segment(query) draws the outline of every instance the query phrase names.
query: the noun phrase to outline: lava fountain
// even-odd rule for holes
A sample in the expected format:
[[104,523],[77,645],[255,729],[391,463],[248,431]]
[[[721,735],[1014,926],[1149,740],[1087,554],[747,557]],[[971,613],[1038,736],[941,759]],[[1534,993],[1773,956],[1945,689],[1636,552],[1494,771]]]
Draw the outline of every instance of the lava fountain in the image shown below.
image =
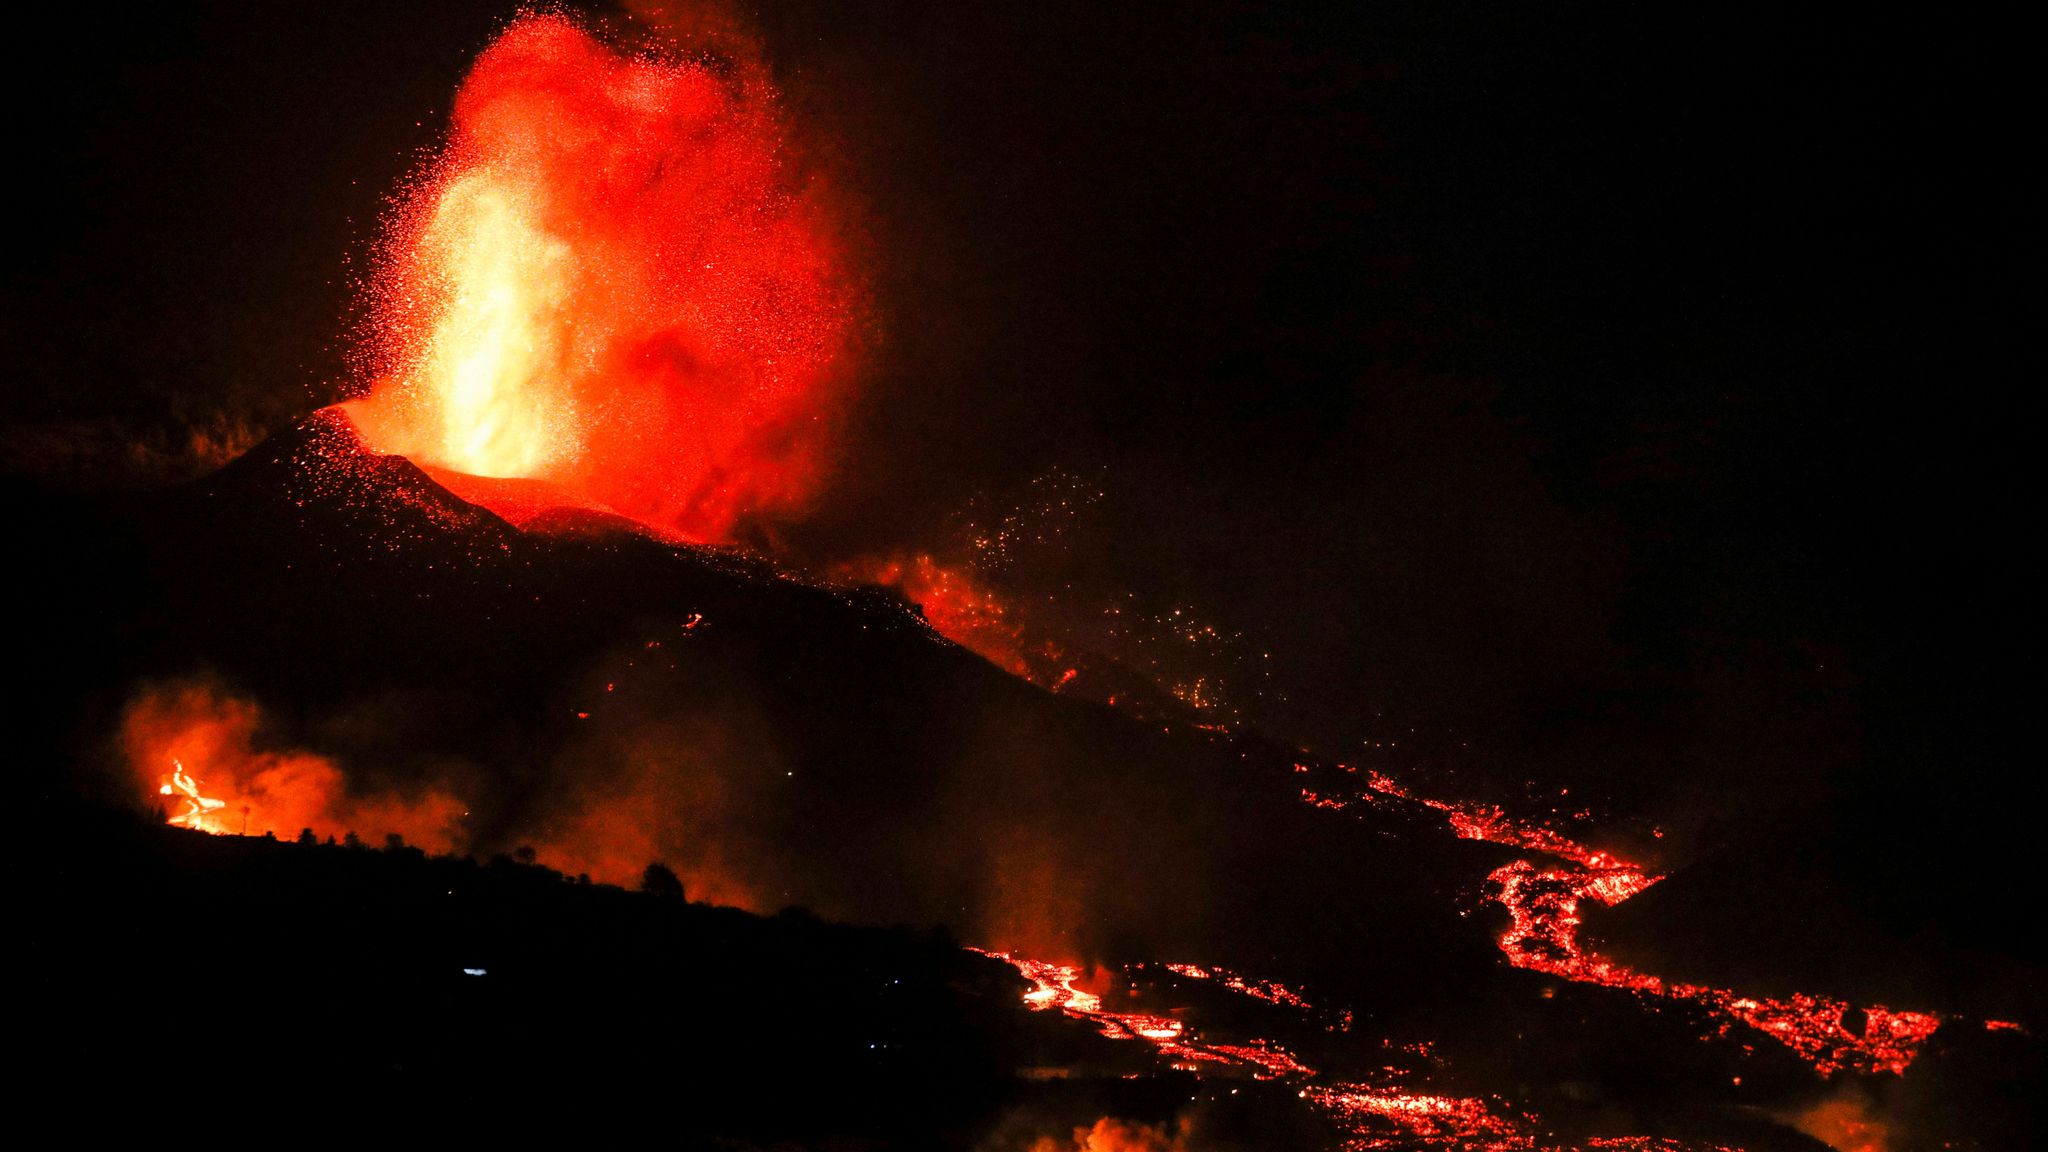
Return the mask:
[[484,50],[458,91],[446,150],[399,198],[367,289],[366,395],[347,406],[369,445],[436,470],[461,494],[489,505],[507,479],[543,482],[562,502],[595,505],[700,539],[725,539],[745,516],[798,505],[816,486],[851,297],[828,229],[819,184],[796,175],[766,70],[743,45],[690,57],[614,50],[566,15],[527,14]]

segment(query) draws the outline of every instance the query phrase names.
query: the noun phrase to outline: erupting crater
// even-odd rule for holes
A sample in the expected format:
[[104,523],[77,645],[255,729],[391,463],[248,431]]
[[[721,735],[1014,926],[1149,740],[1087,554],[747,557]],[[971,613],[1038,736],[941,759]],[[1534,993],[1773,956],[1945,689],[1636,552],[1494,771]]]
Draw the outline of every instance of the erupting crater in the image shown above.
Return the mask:
[[369,445],[449,475],[456,492],[514,517],[539,494],[558,504],[606,510],[702,540],[724,540],[744,517],[799,505],[817,484],[832,392],[837,384],[851,295],[822,205],[822,186],[797,172],[764,66],[742,45],[694,57],[615,51],[563,14],[529,14],[515,21],[478,59],[456,96],[447,148],[400,200],[369,287],[369,393],[347,406]]

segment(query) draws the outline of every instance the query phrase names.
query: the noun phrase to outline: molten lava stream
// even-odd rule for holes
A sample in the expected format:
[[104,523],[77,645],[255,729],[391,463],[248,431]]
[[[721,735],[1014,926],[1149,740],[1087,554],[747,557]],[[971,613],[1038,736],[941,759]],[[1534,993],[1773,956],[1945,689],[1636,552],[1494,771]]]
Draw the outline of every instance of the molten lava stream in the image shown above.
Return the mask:
[[[1854,1033],[1845,1025],[1853,1006],[1844,1001],[1801,994],[1778,1000],[1743,997],[1723,989],[1665,981],[1585,950],[1579,941],[1580,907],[1586,899],[1611,906],[1633,897],[1662,879],[1637,865],[1588,848],[1553,829],[1513,819],[1498,807],[1462,806],[1416,796],[1377,772],[1368,774],[1368,791],[1445,813],[1447,822],[1458,837],[1538,851],[1569,863],[1545,868],[1524,859],[1497,869],[1487,878],[1495,899],[1509,913],[1510,925],[1497,941],[1511,964],[1564,979],[1697,1003],[1719,1018],[1723,1036],[1738,1022],[1782,1042],[1826,1079],[1843,1070],[1902,1074],[1913,1061],[1922,1042],[1943,1023],[1939,1015],[1873,1006],[1863,1009],[1864,1028]],[[1315,806],[1340,809],[1349,805],[1345,800],[1305,791],[1303,800]]]
[[[1204,1042],[1171,1017],[1106,1011],[1099,996],[1074,986],[1080,975],[1076,967],[983,951],[1014,966],[1033,985],[1023,998],[1034,1010],[1057,1010],[1090,1023],[1106,1038],[1147,1042],[1172,1067],[1201,1075],[1252,1070],[1256,1078],[1300,1082],[1299,1095],[1346,1133],[1344,1147],[1352,1152],[1387,1149],[1475,1149],[1512,1152],[1542,1148],[1531,1119],[1507,1116],[1484,1100],[1415,1090],[1407,1083],[1414,1075],[1387,1064],[1380,1083],[1317,1082],[1317,1073],[1280,1044],[1262,1038],[1239,1044]],[[1578,900],[1589,897],[1614,904],[1645,889],[1658,878],[1603,853],[1590,851],[1550,830],[1517,825],[1497,809],[1460,809],[1435,801],[1416,801],[1452,814],[1452,825],[1461,836],[1553,851],[1577,863],[1576,869],[1538,873],[1527,861],[1507,866],[1493,875],[1514,922],[1500,943],[1512,963],[1575,979],[1706,1000],[1748,1022],[1766,1020],[1757,1002],[1711,999],[1710,989],[1664,988],[1660,982],[1579,952],[1576,937]],[[1251,979],[1219,968],[1177,963],[1161,967],[1189,980],[1213,980],[1233,991],[1272,1005],[1307,1010],[1311,1005],[1300,993],[1276,982]],[[1654,1137],[1603,1137],[1587,1146],[1648,1152],[1729,1152],[1733,1150]],[[1838,1065],[1781,1031],[1773,1031],[1828,1074]],[[1871,1037],[1897,1020],[1932,1019],[1872,1009]],[[1410,799],[1385,777],[1374,777],[1373,790]],[[1881,1067],[1895,1054],[1881,1044],[1872,1044],[1872,1059]],[[1345,803],[1303,793],[1313,805],[1342,808]]]
[[[1339,1127],[1348,1152],[1401,1149],[1533,1152],[1542,1147],[1531,1120],[1504,1115],[1484,1100],[1416,1090],[1403,1082],[1420,1074],[1391,1063],[1383,1065],[1381,1083],[1318,1082],[1317,1073],[1281,1044],[1258,1038],[1239,1044],[1212,1042],[1193,1036],[1180,1021],[1161,1015],[1107,1012],[1099,996],[1074,986],[1081,974],[1075,967],[976,949],[984,955],[1012,964],[1033,986],[1022,998],[1035,1010],[1060,1012],[1093,1025],[1105,1037],[1149,1044],[1168,1066],[1203,1077],[1244,1075],[1300,1084],[1297,1095]],[[1305,1011],[1312,1007],[1302,994],[1274,982],[1251,979],[1223,969],[1186,964],[1160,966],[1185,980],[1206,980],[1269,1005]],[[1730,1152],[1734,1150],[1651,1137],[1604,1137],[1588,1147],[1662,1152]]]
[[201,795],[197,780],[186,772],[181,760],[172,759],[173,773],[159,789],[161,795],[179,797],[186,805],[186,811],[170,816],[168,822],[201,831],[219,832],[224,830],[209,821],[209,817],[226,807],[226,801]]

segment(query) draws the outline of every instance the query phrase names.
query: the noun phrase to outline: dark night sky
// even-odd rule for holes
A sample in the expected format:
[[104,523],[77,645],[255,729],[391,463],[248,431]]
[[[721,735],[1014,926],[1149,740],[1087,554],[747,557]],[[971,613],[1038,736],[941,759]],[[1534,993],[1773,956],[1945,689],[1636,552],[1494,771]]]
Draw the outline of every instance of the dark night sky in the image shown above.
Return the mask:
[[[757,11],[796,124],[861,220],[883,332],[858,407],[845,478],[796,538],[817,553],[927,538],[967,492],[1009,492],[1049,467],[1106,468],[1113,542],[1078,562],[1085,584],[1183,600],[1269,644],[1294,701],[1274,721],[1332,744],[1409,725],[1471,738],[1518,772],[1654,798],[1715,794],[1730,805],[1835,788],[1867,828],[1909,812],[1955,825],[1942,845],[2021,827],[2016,805],[1995,802],[2021,769],[2039,609],[2023,556],[2032,523],[2030,428],[2019,416],[2019,32],[1943,15],[1801,19],[1770,10],[1365,4],[1335,15],[1209,3],[1111,15],[1093,4],[833,5],[794,0]],[[16,233],[5,284],[10,424],[117,420],[130,429],[286,419],[337,394],[350,289],[385,195],[437,137],[453,85],[507,11],[499,5],[167,6],[9,45]]]

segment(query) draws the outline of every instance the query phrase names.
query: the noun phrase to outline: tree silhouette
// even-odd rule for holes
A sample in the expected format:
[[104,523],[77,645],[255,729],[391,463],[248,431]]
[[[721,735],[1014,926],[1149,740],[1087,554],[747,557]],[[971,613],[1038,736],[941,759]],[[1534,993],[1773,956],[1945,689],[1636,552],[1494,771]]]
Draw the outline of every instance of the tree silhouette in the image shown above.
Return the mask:
[[314,831],[309,827],[304,827],[297,838],[297,843],[304,845],[317,845],[319,842],[318,838]]
[[663,863],[658,861],[649,864],[643,872],[641,886],[642,891],[662,898],[680,900],[685,897],[685,889],[679,877]]

